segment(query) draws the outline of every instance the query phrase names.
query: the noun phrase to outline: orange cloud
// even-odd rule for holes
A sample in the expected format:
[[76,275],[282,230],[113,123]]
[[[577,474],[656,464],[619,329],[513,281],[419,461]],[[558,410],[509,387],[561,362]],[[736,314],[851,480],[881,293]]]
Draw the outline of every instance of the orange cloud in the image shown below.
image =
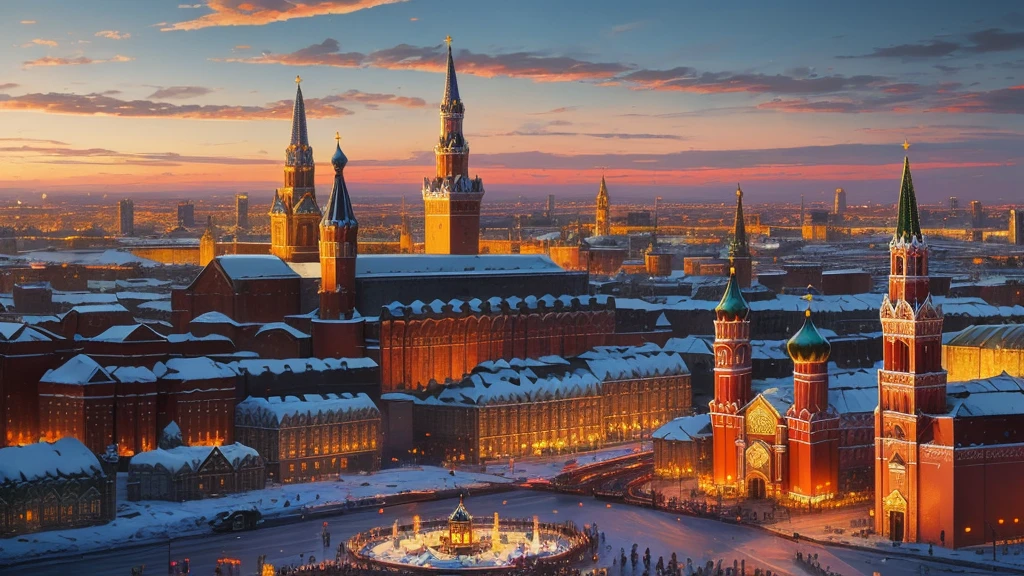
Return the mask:
[[306,18],[325,15],[336,15],[347,14],[384,5],[407,1],[405,0],[208,0],[206,6],[214,12],[192,20],[172,24],[161,29],[162,31],[193,30],[211,27],[230,26],[258,26],[300,18]]
[[57,47],[58,43],[54,40],[42,39],[36,38],[27,43],[20,45],[23,47],[28,47],[36,45],[52,47]]
[[119,31],[113,30],[104,30],[96,33],[95,32],[95,36],[115,40],[122,40],[129,39],[132,35],[129,33],[123,33]]
[[23,68],[43,67],[66,66],[82,65],[106,63],[117,62],[128,62],[134,60],[134,58],[121,55],[117,55],[108,59],[94,59],[86,57],[69,58],[55,57],[44,57],[34,60],[23,62]]

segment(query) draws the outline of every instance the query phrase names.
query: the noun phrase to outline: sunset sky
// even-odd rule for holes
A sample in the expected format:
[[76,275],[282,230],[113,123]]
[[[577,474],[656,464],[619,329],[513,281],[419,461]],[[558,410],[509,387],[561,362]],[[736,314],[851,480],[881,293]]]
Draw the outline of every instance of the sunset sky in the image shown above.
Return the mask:
[[993,203],[1024,202],[1020,161],[1024,147],[1024,7],[1016,2],[761,2],[718,2],[574,0],[198,0],[185,4],[169,0],[3,1],[0,33],[9,46],[0,54],[0,193],[96,192],[132,196],[160,190],[198,196],[211,191],[243,191],[270,196],[279,182],[297,73],[302,76],[320,187],[329,187],[335,130],[350,160],[346,174],[354,195],[415,194],[431,168],[443,82],[443,37],[451,34],[471,151],[470,170],[482,176],[490,197],[594,194],[603,169],[613,197],[643,199],[658,194],[673,202],[716,198],[741,182],[751,201],[796,200],[802,192],[816,199],[837,186],[847,188],[851,203],[895,199],[906,137],[921,202],[934,203],[950,195]]

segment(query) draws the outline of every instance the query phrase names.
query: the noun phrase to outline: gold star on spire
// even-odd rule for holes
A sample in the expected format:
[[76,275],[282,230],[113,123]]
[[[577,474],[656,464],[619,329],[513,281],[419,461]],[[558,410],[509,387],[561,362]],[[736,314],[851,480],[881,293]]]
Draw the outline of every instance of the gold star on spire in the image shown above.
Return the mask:
[[905,151],[909,149],[910,145],[909,141],[906,138],[904,142],[902,145]]
[[295,83],[298,84],[300,84],[302,81],[301,77],[298,74],[295,79]]
[[449,35],[448,34],[444,40],[447,46],[450,48],[452,41],[452,37]]

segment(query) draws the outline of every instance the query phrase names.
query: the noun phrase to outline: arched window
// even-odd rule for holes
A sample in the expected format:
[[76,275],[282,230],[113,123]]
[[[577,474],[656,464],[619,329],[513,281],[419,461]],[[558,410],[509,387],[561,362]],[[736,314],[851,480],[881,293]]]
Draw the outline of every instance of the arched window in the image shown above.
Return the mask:
[[891,437],[892,437],[898,440],[903,440],[906,438],[905,433],[902,427],[898,423],[892,427],[891,432]]
[[902,256],[897,256],[895,263],[895,275],[904,275],[904,260]]

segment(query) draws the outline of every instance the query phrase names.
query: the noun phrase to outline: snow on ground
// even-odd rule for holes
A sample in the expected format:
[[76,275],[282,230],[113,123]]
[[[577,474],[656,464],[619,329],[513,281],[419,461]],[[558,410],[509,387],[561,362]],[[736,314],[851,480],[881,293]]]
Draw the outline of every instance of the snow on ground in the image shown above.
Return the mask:
[[577,466],[583,466],[643,451],[653,450],[651,442],[634,442],[603,448],[595,451],[540,457],[533,457],[526,459],[515,459],[513,469],[509,466],[509,461],[492,462],[486,469],[487,474],[514,479],[526,478],[531,479],[537,478],[552,479],[567,469],[566,468],[574,459]]
[[446,469],[434,467],[386,469],[371,475],[345,475],[339,480],[281,486],[218,498],[183,502],[150,501],[130,502],[124,500],[125,475],[119,475],[117,518],[109,524],[84,528],[34,533],[0,540],[0,564],[42,556],[52,557],[109,549],[128,544],[166,541],[170,538],[182,538],[211,532],[208,521],[222,511],[258,508],[266,519],[295,515],[324,506],[344,504],[348,501],[383,498],[406,492],[426,492],[463,487],[471,489],[510,481],[494,476],[457,470],[452,477]]

